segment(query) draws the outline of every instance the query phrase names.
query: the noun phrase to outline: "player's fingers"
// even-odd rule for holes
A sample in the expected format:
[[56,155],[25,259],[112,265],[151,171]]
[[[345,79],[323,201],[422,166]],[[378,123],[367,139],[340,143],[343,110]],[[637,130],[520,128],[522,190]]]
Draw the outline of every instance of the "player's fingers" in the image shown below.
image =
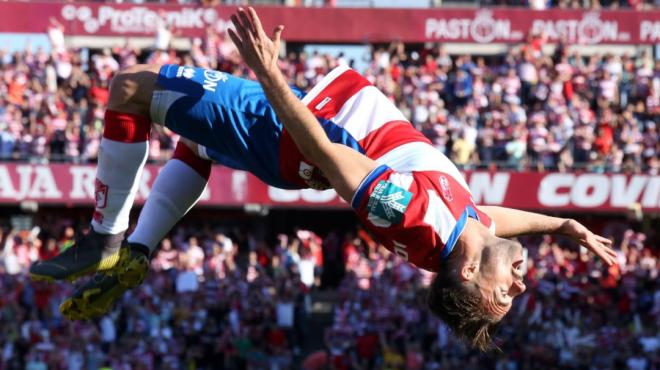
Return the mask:
[[248,7],[249,16],[250,16],[253,25],[256,32],[261,35],[265,35],[260,19],[257,14],[254,8],[252,7]]
[[600,258],[605,263],[610,267],[615,261],[615,254],[610,254],[608,249],[601,243],[594,240],[588,241],[584,245]]
[[277,47],[278,46],[279,46],[281,35],[284,29],[284,27],[283,25],[279,25],[274,29],[272,38]]
[[610,261],[610,266],[611,266],[617,263],[617,259],[616,258],[611,256],[609,259]]
[[239,8],[238,11],[238,15],[246,29],[247,32],[254,36],[258,35],[251,19],[247,12],[243,8]]
[[596,239],[607,246],[611,246],[612,244],[612,240],[599,235],[596,235]]
[[242,42],[238,35],[237,36],[233,29],[228,29],[227,32],[230,38],[239,50],[242,49]]
[[617,252],[614,250],[610,248],[606,248],[607,253],[616,258],[617,256]]
[[246,28],[245,27],[242,23],[241,21],[236,14],[235,14],[230,17],[230,18],[235,27],[237,32],[240,37],[242,42],[246,42],[249,41]]
[[604,253],[602,249],[598,249],[596,252],[597,255],[609,266],[610,266],[613,264],[613,260],[611,256],[609,256],[605,253]]
[[606,247],[605,250],[605,251],[612,263],[613,264],[617,262],[617,259],[618,257],[615,251],[611,249]]
[[616,251],[615,251],[611,248],[605,244],[597,240],[594,243],[598,251],[612,258],[616,258]]

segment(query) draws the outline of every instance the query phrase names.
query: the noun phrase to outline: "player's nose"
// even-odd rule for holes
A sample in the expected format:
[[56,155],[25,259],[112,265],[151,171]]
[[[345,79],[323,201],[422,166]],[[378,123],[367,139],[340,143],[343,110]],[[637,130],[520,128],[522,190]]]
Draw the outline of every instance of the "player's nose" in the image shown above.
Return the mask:
[[526,286],[523,281],[522,279],[515,279],[511,287],[511,295],[516,296],[522,294],[526,290]]

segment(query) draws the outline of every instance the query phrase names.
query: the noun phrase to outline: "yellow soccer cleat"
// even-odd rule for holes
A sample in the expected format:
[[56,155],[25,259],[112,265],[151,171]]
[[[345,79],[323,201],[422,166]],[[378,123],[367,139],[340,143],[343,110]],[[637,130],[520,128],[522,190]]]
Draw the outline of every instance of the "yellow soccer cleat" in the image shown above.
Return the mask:
[[96,273],[92,279],[76,290],[71,297],[65,300],[60,306],[60,312],[70,320],[86,320],[101,316],[109,312],[116,300],[122,296],[125,291],[141,284],[149,268],[149,260],[142,245],[130,245],[121,249],[119,261],[114,269],[109,273]]

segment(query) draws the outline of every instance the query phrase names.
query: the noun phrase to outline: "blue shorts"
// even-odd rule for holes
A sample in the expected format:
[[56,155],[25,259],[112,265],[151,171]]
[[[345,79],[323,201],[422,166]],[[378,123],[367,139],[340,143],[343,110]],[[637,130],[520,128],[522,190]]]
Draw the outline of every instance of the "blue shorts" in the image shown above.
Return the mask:
[[[282,188],[294,188],[299,187],[283,180],[280,171],[280,139],[282,135],[282,125],[277,118],[265,95],[261,86],[256,82],[235,77],[223,72],[185,66],[165,65],[160,70],[157,82],[160,89],[154,91],[151,106],[151,117],[154,122],[163,125],[178,134],[200,144],[200,155],[231,168],[249,171],[268,184]],[[293,88],[294,93],[302,99],[303,93]]]

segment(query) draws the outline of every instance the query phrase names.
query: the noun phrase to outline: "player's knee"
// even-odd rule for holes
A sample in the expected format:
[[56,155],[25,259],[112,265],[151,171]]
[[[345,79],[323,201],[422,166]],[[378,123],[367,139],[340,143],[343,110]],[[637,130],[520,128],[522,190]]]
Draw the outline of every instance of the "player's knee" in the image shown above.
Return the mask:
[[111,81],[109,95],[108,109],[119,112],[143,115],[148,117],[149,113],[149,107],[154,88],[155,88],[159,67],[154,65],[137,65],[124,69],[117,73]]
[[199,145],[191,140],[188,139],[184,137],[180,137],[180,138],[177,144],[177,148],[181,146],[187,147],[183,149],[187,150],[191,151],[194,155],[199,157]]
[[104,126],[103,137],[115,141],[127,143],[135,143],[148,141],[151,127],[151,120],[149,116],[149,107],[156,82],[158,66],[138,65],[120,71],[112,80],[110,86],[110,97],[104,119]]
[[192,168],[203,178],[208,179],[211,171],[211,161],[200,156],[198,144],[192,141],[182,137],[178,143],[172,158],[177,159],[185,163]]

